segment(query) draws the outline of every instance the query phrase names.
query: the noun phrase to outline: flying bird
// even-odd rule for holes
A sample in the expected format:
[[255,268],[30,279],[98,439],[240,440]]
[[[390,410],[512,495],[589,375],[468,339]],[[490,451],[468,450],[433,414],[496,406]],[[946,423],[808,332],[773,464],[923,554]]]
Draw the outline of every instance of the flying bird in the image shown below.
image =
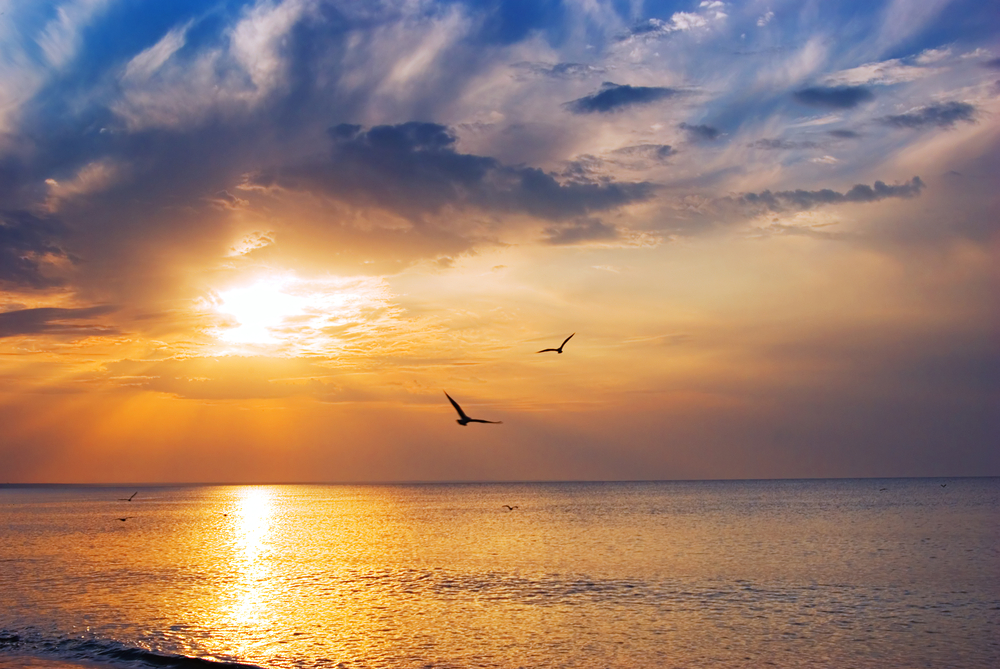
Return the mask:
[[942,488],[946,487],[948,485],[946,484],[940,484]]
[[116,519],[120,521],[123,522],[135,517],[121,517]]
[[504,508],[509,509],[507,510],[512,511],[515,509],[520,508],[516,505],[513,506],[509,505],[504,505],[503,509]]
[[132,501],[132,500],[136,495],[138,491],[136,491],[128,498],[119,498],[118,502],[119,501]]
[[547,348],[536,352],[538,353],[549,352],[555,352],[559,354],[563,353],[563,348],[568,341],[576,334],[573,333],[563,341],[561,345],[557,348]]
[[479,419],[474,419],[467,416],[458,403],[445,392],[444,393],[460,416],[460,419],[456,420],[459,425],[464,426],[471,422],[482,423],[499,424],[503,421],[491,421]]

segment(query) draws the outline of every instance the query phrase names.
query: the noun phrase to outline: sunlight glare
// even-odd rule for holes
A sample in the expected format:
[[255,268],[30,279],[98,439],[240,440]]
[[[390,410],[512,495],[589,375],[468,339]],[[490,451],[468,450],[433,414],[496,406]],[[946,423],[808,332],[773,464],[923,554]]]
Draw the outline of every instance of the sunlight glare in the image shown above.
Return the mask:
[[308,353],[330,353],[339,348],[340,338],[377,326],[375,321],[391,312],[388,291],[383,281],[372,277],[301,279],[289,273],[258,278],[254,282],[218,291],[208,307],[216,314],[225,317],[227,323],[212,329],[216,340],[232,346],[216,353],[226,354],[247,349],[259,350],[265,348],[272,352],[295,354]]

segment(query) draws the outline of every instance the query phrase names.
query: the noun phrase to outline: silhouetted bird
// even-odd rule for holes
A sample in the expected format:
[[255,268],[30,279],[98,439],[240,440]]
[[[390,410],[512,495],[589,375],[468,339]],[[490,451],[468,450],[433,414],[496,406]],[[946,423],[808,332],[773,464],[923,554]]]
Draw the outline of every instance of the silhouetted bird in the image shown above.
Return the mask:
[[118,502],[119,501],[132,501],[132,499],[136,496],[137,492],[136,490],[129,498],[119,498]]
[[504,508],[509,509],[507,510],[512,511],[515,509],[520,508],[516,505],[513,506],[509,505],[504,505],[503,509]]
[[117,520],[124,522],[130,519],[135,517],[120,517],[122,518],[117,518]]
[[880,488],[880,491],[885,491],[888,489],[886,488]]
[[946,487],[948,485],[946,484],[940,484],[942,488]]
[[459,425],[464,426],[471,422],[482,423],[499,424],[503,421],[491,421],[479,419],[475,419],[468,417],[456,401],[445,392],[444,393],[460,416],[460,419],[456,420]]
[[563,341],[561,345],[557,348],[549,348],[538,351],[536,353],[549,352],[556,352],[560,355],[563,351],[563,348],[568,341],[576,334],[573,333]]

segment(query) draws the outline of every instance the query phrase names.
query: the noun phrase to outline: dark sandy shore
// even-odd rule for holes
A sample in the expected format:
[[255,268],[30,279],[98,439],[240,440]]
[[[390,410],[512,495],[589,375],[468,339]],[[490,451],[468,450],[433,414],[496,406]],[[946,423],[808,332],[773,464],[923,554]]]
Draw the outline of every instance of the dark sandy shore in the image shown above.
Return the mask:
[[103,664],[84,662],[71,662],[63,660],[59,660],[45,659],[27,656],[0,656],[0,669],[22,669],[26,668],[35,669],[95,669],[108,666]]

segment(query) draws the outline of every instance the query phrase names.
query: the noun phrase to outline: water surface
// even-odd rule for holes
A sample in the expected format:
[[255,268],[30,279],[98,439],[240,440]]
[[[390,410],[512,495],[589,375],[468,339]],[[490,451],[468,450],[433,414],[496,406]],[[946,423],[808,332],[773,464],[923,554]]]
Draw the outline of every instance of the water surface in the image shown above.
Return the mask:
[[836,667],[1000,667],[1000,479],[894,480],[340,486],[336,485],[140,487],[133,502],[119,501],[137,488],[62,486],[0,486],[0,663],[24,657],[97,662],[106,666],[199,666],[207,659],[269,667],[471,668]]

